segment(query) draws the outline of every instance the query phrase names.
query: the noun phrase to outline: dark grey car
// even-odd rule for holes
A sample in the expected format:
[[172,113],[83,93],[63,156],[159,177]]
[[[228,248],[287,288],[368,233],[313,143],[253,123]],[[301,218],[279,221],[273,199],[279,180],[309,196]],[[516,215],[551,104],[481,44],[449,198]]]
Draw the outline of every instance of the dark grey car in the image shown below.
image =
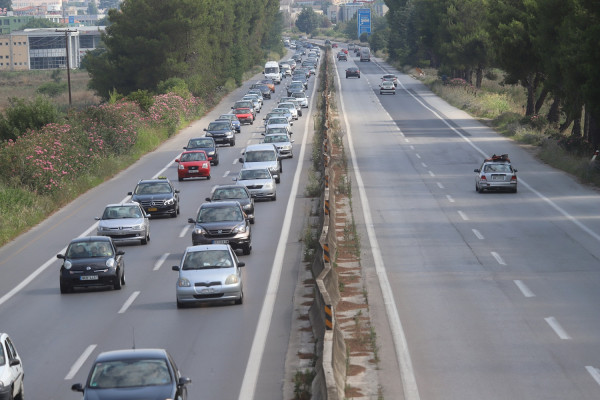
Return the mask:
[[255,220],[254,209],[254,200],[246,187],[235,185],[219,185],[213,189],[211,197],[204,199],[209,202],[230,201],[237,201],[241,205],[251,224],[254,224]]

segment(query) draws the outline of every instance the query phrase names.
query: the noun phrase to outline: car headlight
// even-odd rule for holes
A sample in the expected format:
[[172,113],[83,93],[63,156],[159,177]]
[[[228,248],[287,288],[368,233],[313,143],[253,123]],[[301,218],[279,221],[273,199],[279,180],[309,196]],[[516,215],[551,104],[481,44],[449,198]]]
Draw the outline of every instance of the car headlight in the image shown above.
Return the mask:
[[180,163],[178,167],[179,170],[184,170],[185,168],[185,166],[184,165]]
[[136,225],[132,226],[132,229],[135,230],[140,230],[144,229],[144,225],[142,224],[138,224],[140,225]]
[[204,169],[208,169],[209,168],[209,164],[205,162],[205,163],[202,164],[202,168]]
[[106,231],[109,229],[105,226],[101,225],[99,225],[97,229],[98,232]]
[[179,278],[177,282],[177,286],[180,287],[191,287],[191,285],[190,281],[186,278]]
[[114,258],[110,258],[106,260],[106,263],[105,263],[108,268],[114,268],[116,263]]
[[64,264],[63,263],[65,269],[70,270],[72,266],[72,263],[69,261],[65,261]]
[[212,133],[208,132],[207,131],[206,136],[211,137],[212,137]]
[[263,186],[263,188],[268,189],[272,189],[273,187],[273,182],[271,181],[266,183]]
[[226,277],[225,283],[226,285],[230,285],[239,283],[239,278],[237,275],[233,274]]
[[167,205],[173,205],[175,203],[175,199],[173,198],[166,200],[164,204]]
[[250,210],[252,208],[252,204],[247,204],[243,206],[243,209],[246,210]]
[[209,156],[214,156],[215,155],[215,151],[211,151],[209,152],[208,153]]
[[246,227],[245,223],[244,223],[235,227],[233,231],[236,233],[242,233],[246,232]]
[[193,231],[194,234],[198,235],[202,235],[206,233],[206,231],[201,227],[196,227]]

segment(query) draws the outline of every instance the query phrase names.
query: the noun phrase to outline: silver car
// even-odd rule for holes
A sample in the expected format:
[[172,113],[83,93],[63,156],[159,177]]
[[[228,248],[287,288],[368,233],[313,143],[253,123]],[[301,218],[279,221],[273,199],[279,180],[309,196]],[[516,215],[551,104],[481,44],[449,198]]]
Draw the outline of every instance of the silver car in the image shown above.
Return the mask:
[[142,245],[146,245],[150,239],[150,225],[148,216],[138,202],[130,202],[129,203],[111,204],[106,206],[101,217],[94,218],[98,221],[97,235],[102,236],[108,236],[112,238],[114,242],[139,240]]
[[507,155],[498,156],[494,155],[493,156],[485,160],[479,169],[473,170],[477,174],[475,178],[475,190],[480,193],[486,190],[496,190],[509,191],[515,193],[517,192],[517,169],[513,168]]
[[263,143],[271,143],[275,145],[278,150],[280,158],[293,158],[293,148],[292,143],[295,141],[286,133],[272,133],[264,136]]
[[290,97],[294,97],[295,98],[299,101],[302,108],[307,108],[308,106],[308,96],[303,92],[294,92],[290,94]]
[[269,128],[278,127],[283,127],[289,129],[287,130],[291,130],[291,126],[293,126],[293,122],[291,122],[284,116],[280,116],[282,117],[272,117],[265,121],[265,133]]
[[280,102],[277,106],[277,108],[285,108],[289,110],[291,112],[293,119],[298,120],[299,116],[297,109],[295,104],[291,102]]
[[236,304],[242,304],[244,296],[243,289],[243,279],[241,269],[246,263],[239,261],[235,253],[228,244],[207,244],[187,247],[179,265],[171,268],[180,274],[176,283],[176,300],[178,309],[189,305],[207,302],[224,301],[232,301]]
[[256,168],[252,169],[242,169],[237,177],[232,179],[239,185],[245,186],[249,191],[252,197],[256,199],[269,199],[275,202],[276,198],[276,182],[268,168]]

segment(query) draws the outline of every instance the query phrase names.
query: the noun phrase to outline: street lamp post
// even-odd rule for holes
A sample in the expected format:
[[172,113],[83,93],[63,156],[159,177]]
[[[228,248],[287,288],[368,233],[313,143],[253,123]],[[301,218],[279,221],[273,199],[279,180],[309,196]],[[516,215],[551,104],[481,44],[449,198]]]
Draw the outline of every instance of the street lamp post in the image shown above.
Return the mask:
[[69,47],[68,34],[73,32],[77,32],[77,30],[72,30],[68,29],[62,30],[56,29],[56,32],[64,32],[65,34],[66,61],[67,75],[68,80],[69,102],[69,106],[71,106],[72,102],[71,89],[70,72],[70,68]]

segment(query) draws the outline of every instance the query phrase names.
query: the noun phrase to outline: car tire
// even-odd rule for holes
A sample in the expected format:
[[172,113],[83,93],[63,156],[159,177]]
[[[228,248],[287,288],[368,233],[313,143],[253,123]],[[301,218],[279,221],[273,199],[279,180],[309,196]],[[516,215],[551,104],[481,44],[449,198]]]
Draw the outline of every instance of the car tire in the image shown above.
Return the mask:
[[121,290],[122,288],[122,277],[118,277],[117,281],[115,282],[113,286],[114,290]]
[[244,296],[243,292],[242,290],[240,298],[234,301],[235,306],[236,305],[240,305],[243,304]]
[[251,251],[252,248],[250,244],[247,244],[242,247],[243,256],[244,255],[248,255],[252,252]]
[[124,271],[121,277],[121,285],[123,286],[127,285],[126,284],[125,274]]
[[178,309],[182,309],[186,307],[187,306],[183,303],[177,300],[176,302],[177,306]]
[[235,145],[235,140],[231,141],[230,142],[230,147],[236,146]]
[[252,121],[254,120],[250,121],[250,125],[253,125],[254,121]]
[[275,181],[278,185],[280,183],[280,179],[279,176],[276,180],[275,178]]
[[147,245],[147,244],[149,240],[149,234],[146,234],[144,238],[142,238],[140,242],[141,242],[141,245]]
[[252,219],[249,219],[250,224],[254,224],[255,222],[255,218],[250,218]]
[[183,181],[183,178],[179,177],[178,176],[178,181],[181,182]]
[[209,180],[211,179],[211,175],[209,175],[206,177],[208,181]]
[[271,199],[271,201],[276,201],[276,197],[277,199],[276,193]]
[[517,193],[517,188],[515,187],[512,191],[512,193]]
[[19,393],[18,394],[16,398],[15,396],[15,400],[24,400],[24,380],[22,379],[21,381]]
[[61,294],[71,293],[73,290],[73,288],[69,285],[61,281],[60,284],[60,290]]

